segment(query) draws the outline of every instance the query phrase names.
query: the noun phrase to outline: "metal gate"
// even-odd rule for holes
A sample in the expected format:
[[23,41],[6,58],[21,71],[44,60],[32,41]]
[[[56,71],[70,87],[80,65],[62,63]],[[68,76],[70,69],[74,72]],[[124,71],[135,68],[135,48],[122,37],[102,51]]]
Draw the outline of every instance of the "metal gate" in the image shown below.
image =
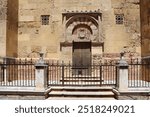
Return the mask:
[[81,70],[85,70],[85,68],[81,66],[81,67],[77,69],[74,69],[74,65],[70,64],[72,63],[67,64],[63,63],[64,62],[60,63],[56,62],[58,63],[53,63],[49,64],[48,71],[48,86],[116,86],[117,70],[116,64],[115,63],[107,64],[91,65],[87,67],[91,70],[86,70],[83,74],[77,73],[79,74],[74,74],[74,72],[79,72],[79,69]]

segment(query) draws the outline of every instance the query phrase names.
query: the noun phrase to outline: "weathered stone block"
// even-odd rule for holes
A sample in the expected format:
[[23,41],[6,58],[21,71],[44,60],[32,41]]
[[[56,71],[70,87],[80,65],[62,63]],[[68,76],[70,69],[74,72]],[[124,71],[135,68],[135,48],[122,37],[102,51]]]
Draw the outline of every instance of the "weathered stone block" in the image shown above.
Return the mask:
[[19,16],[19,21],[27,22],[31,21],[35,21],[34,18],[34,16]]

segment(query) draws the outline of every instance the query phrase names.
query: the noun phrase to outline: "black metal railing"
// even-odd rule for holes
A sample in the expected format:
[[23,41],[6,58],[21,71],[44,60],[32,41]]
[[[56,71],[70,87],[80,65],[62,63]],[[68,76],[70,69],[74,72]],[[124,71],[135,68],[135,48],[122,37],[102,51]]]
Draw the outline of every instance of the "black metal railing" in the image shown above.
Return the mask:
[[128,86],[131,88],[133,88],[144,87],[142,88],[146,87],[150,87],[150,62],[149,60],[133,59],[129,61],[129,69],[128,82]]
[[6,86],[23,87],[34,87],[35,85],[35,72],[34,63],[31,58],[30,60],[25,59],[21,60],[23,59],[15,59],[11,60],[13,59],[5,61],[4,61],[0,63],[0,86]]
[[112,63],[108,64],[108,63],[96,65],[84,66],[74,66],[70,63],[66,64],[62,62],[63,63],[55,62],[50,62],[52,63],[48,63],[48,86],[116,86],[116,78],[117,80],[116,74],[117,76],[116,72],[117,70],[116,63]]
[[[48,77],[47,78],[48,86],[112,86],[114,87],[118,86],[118,82],[119,74],[117,64],[117,62],[113,61],[114,62],[106,61],[107,62],[97,64],[93,64],[89,66],[73,66],[71,62],[70,63],[58,62],[49,60],[45,60],[45,61],[48,65],[47,73]],[[4,86],[9,87],[9,86],[20,87],[34,87],[35,85],[35,66],[34,66],[37,60],[27,59],[10,59],[12,60],[7,59],[9,60],[0,61],[0,86]],[[129,66],[128,83],[128,87],[131,88],[140,88],[138,87],[145,88],[150,87],[150,60],[131,59],[133,60],[128,60]]]

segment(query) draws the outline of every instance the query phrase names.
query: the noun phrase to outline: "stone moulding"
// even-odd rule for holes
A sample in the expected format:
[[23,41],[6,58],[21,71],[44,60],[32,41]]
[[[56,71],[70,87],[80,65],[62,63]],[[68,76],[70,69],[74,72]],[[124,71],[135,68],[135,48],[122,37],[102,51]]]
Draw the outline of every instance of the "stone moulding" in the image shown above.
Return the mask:
[[[73,45],[73,43],[71,42],[60,42],[60,51],[62,51],[62,47],[72,47]],[[104,42],[91,42],[92,47],[97,47],[105,45],[104,44]],[[88,42],[89,42],[89,41],[88,40]]]

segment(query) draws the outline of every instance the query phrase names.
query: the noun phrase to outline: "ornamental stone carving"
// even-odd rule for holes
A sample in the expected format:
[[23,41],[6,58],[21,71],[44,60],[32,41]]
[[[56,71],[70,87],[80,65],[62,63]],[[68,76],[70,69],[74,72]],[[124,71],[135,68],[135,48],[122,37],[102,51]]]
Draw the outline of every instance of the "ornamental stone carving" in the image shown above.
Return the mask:
[[90,12],[85,12],[81,11],[83,12],[77,12],[79,13],[73,12],[69,12],[65,13],[63,17],[64,17],[64,21],[63,22],[65,26],[64,27],[65,29],[64,30],[65,36],[64,34],[65,41],[72,43],[70,42],[75,41],[86,41],[99,42],[102,31],[100,28],[102,28],[101,21],[101,13],[99,12],[93,12],[95,13],[94,15]]

